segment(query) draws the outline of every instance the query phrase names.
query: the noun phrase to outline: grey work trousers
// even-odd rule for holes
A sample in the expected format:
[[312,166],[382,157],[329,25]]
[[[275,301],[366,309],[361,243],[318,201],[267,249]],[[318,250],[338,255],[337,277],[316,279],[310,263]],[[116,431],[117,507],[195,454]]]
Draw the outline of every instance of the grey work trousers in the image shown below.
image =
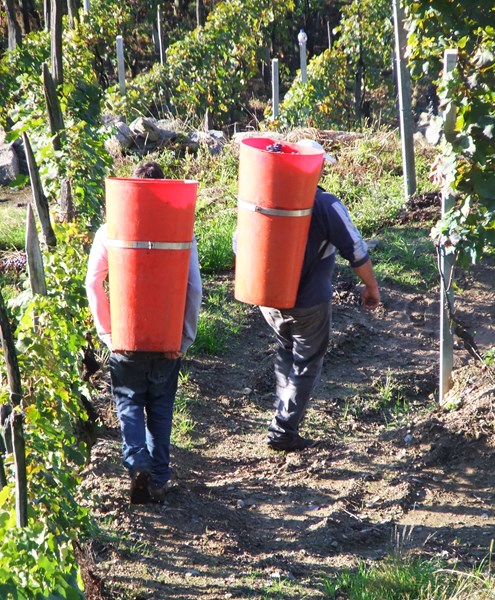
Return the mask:
[[307,308],[279,309],[260,307],[262,314],[276,334],[277,347],[275,360],[276,400],[276,412],[269,426],[268,438],[274,440],[287,441],[298,435],[300,424],[305,414],[312,392],[319,381],[324,357],[328,346],[331,323],[331,302]]

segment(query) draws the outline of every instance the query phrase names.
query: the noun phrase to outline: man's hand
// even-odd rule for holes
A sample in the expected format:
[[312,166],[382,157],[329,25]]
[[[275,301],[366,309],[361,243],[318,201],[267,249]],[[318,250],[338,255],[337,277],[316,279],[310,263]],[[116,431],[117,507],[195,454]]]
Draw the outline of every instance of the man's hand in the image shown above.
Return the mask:
[[183,353],[179,351],[167,351],[165,352],[164,353],[164,357],[169,360],[175,360],[182,357],[183,355]]
[[377,282],[373,270],[371,260],[368,260],[367,262],[359,267],[353,269],[365,286],[361,293],[361,304],[368,309],[376,309],[380,303],[380,294]]
[[381,301],[380,294],[377,284],[372,286],[365,286],[361,293],[361,303],[365,308],[373,310],[378,307]]

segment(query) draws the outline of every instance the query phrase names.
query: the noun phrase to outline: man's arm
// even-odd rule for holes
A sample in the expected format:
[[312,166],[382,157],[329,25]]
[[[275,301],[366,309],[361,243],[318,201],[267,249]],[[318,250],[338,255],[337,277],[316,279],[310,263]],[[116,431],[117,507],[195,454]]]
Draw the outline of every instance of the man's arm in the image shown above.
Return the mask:
[[180,353],[184,354],[188,348],[193,342],[196,336],[200,308],[202,295],[202,285],[200,273],[197,246],[195,238],[193,238],[193,243],[191,251],[188,280],[183,331]]
[[90,309],[92,313],[98,335],[107,346],[111,347],[110,304],[104,288],[104,282],[108,273],[108,255],[105,243],[106,233],[105,225],[96,234],[89,256],[87,272],[85,280],[85,285]]
[[365,286],[361,293],[361,302],[363,306],[369,309],[375,309],[380,303],[380,293],[373,269],[371,260],[358,267],[354,267],[353,269],[356,274],[361,280]]

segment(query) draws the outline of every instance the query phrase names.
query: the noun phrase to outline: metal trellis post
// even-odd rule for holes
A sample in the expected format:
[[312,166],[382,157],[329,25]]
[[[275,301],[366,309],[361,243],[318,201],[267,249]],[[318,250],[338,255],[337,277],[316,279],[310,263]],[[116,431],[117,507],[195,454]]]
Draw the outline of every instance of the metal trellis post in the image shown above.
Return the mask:
[[278,59],[274,58],[272,61],[272,101],[273,111],[272,118],[277,120],[279,112],[279,72]]
[[[450,312],[453,308],[454,302],[452,283],[455,256],[453,252],[447,253],[444,245],[440,243],[439,252],[440,284],[440,369],[439,402],[443,403],[445,394],[452,388],[453,348],[454,343]],[[455,131],[455,107],[450,103],[448,108],[444,114],[444,134],[447,139]],[[444,79],[448,78],[455,67],[457,59],[457,50],[451,49],[444,52]],[[442,202],[442,218],[454,205],[455,199],[451,189],[447,185],[442,188],[441,198]]]
[[300,61],[301,77],[301,81],[304,85],[307,81],[307,75],[306,54],[306,50],[307,36],[303,29],[301,29],[298,35],[298,41],[300,48]]
[[402,156],[404,176],[404,191],[406,203],[416,190],[416,174],[415,169],[413,119],[411,104],[411,96],[409,76],[404,60],[404,55],[406,44],[406,32],[404,26],[404,12],[399,0],[393,0],[396,63],[397,67],[397,78],[399,102],[399,114],[401,137]]
[[125,74],[124,51],[123,38],[121,34],[116,37],[117,53],[118,73],[118,77],[120,88],[120,94],[125,95],[126,91]]

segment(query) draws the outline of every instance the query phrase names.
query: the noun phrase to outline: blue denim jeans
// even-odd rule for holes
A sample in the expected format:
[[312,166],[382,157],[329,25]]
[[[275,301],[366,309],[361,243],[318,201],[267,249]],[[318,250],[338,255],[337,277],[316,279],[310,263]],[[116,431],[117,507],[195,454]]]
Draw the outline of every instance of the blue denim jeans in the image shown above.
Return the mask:
[[112,353],[110,357],[110,369],[113,395],[115,400],[121,429],[123,462],[130,472],[139,469],[149,469],[152,474],[152,486],[163,486],[170,478],[170,441],[174,403],[177,389],[181,360],[166,360],[161,354],[150,352],[134,352],[126,354]]
[[276,334],[277,345],[275,361],[275,373],[277,401],[275,414],[269,426],[268,437],[273,440],[288,441],[298,435],[300,425],[303,419],[312,393],[320,378],[323,361],[328,346],[331,323],[331,302],[307,308],[279,309],[260,307],[263,316]]

